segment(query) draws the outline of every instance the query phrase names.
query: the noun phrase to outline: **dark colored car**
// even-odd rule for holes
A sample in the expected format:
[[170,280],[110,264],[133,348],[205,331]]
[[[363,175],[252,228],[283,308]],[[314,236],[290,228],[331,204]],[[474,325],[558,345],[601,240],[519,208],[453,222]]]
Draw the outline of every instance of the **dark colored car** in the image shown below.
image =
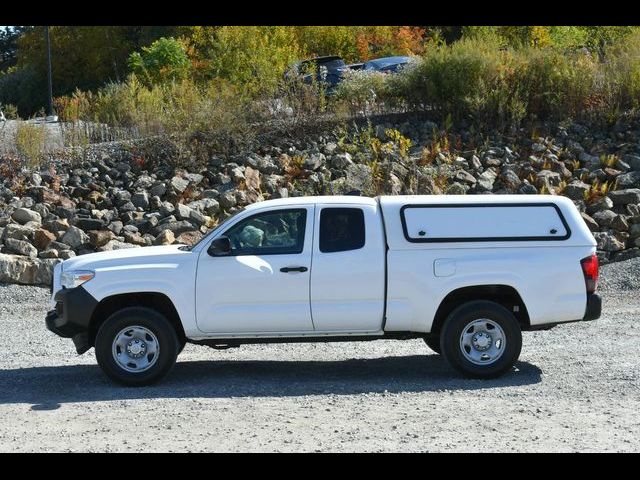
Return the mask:
[[369,71],[377,71],[385,73],[397,73],[408,64],[414,61],[413,57],[407,56],[394,56],[392,57],[387,57],[370,60],[363,64],[362,70]]
[[354,71],[362,70],[364,65],[364,63],[354,63],[346,66],[349,70]]
[[286,75],[287,77],[299,76],[306,84],[311,84],[315,77],[315,81],[326,84],[328,90],[333,89],[340,81],[345,71],[349,70],[344,60],[338,56],[325,56],[304,60],[296,63],[291,66]]

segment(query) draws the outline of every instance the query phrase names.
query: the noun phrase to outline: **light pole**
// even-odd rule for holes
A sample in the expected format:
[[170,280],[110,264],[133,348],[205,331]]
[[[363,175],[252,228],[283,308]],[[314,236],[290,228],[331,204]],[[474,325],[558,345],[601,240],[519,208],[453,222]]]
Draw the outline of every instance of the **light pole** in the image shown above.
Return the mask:
[[45,26],[45,33],[47,54],[48,90],[48,115],[46,118],[47,121],[57,121],[57,117],[55,115],[53,107],[52,90],[52,75],[51,52],[50,44],[49,27]]

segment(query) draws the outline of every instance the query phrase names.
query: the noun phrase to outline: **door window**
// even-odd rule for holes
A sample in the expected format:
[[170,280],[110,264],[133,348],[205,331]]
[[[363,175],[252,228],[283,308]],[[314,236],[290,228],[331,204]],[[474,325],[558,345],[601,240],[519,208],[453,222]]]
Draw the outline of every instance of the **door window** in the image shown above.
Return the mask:
[[226,236],[230,238],[232,249],[231,255],[261,255],[284,254],[298,254],[303,251],[307,212],[306,209],[288,209],[259,213],[241,221],[225,232]]
[[320,220],[320,236],[319,247],[321,252],[325,253],[345,251],[359,249],[363,247],[365,243],[365,234],[364,215],[362,210],[357,208],[325,208],[321,211]]

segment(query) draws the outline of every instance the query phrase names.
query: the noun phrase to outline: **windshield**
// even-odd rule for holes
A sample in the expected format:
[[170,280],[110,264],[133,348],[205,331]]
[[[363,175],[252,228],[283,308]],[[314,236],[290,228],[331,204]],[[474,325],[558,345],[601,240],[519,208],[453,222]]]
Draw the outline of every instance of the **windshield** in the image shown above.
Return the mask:
[[219,231],[224,228],[238,215],[244,211],[247,207],[243,207],[243,208],[239,210],[226,219],[203,237],[200,241],[191,246],[185,246],[181,249],[189,251],[191,250],[201,243],[205,241],[213,236]]
[[345,62],[344,61],[340,59],[335,59],[337,60],[333,60],[325,62],[321,62],[320,65],[325,67],[329,70],[335,70],[346,66]]

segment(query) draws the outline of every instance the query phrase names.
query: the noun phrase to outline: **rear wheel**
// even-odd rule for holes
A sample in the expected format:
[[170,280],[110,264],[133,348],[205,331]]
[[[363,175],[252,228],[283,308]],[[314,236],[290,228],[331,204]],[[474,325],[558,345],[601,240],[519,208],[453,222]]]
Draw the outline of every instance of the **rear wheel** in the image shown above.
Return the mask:
[[112,379],[119,383],[130,386],[141,386],[153,384],[166,376],[175,363],[180,345],[175,329],[163,315],[156,311],[145,307],[129,307],[114,313],[101,325],[95,340],[95,350],[98,363],[104,372]]
[[460,306],[449,315],[442,329],[440,341],[441,352],[449,364],[464,375],[475,378],[495,378],[510,370],[518,359],[521,350],[522,340],[520,325],[512,313],[501,305],[488,301],[473,301]]

